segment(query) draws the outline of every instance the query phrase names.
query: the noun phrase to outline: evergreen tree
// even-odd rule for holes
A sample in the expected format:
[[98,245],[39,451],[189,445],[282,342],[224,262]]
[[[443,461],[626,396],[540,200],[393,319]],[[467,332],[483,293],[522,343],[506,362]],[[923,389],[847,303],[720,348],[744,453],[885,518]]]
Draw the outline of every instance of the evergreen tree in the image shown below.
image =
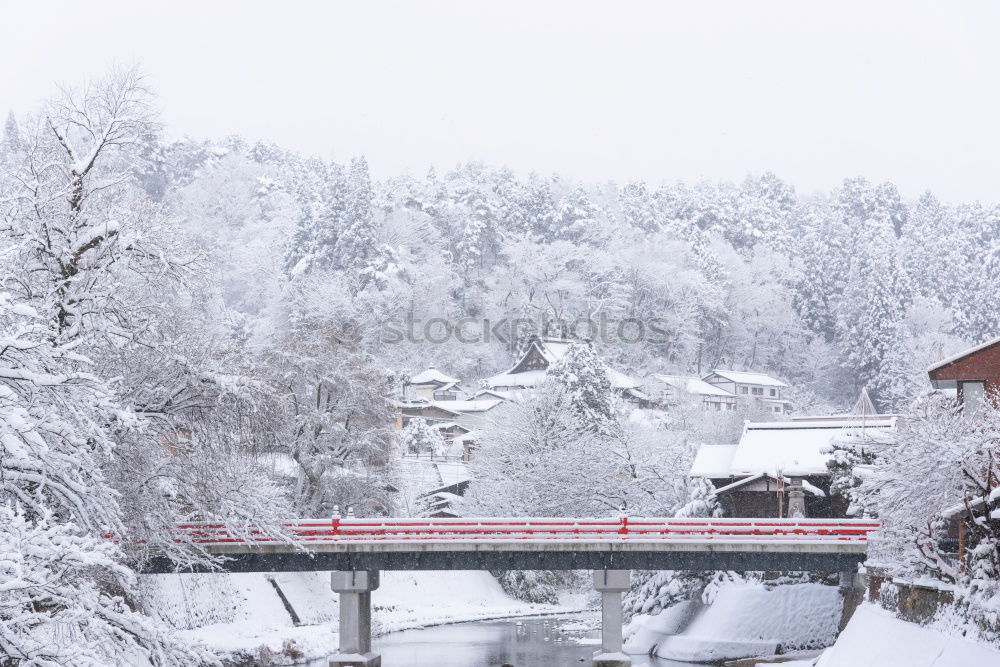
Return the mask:
[[967,340],[977,342],[992,339],[1000,329],[1000,308],[996,299],[983,296],[1000,292],[1000,228],[1000,206],[984,207],[977,203],[959,208],[956,228],[962,231],[957,244],[958,250],[950,257],[957,262],[949,266],[951,270],[942,272],[950,275],[953,279],[950,304],[954,319],[955,333]]
[[580,240],[593,230],[597,222],[598,212],[587,193],[583,187],[576,187],[570,194],[560,200],[558,210],[558,215],[553,228],[550,233],[550,239]]
[[901,345],[901,322],[910,298],[910,289],[896,251],[896,240],[890,218],[884,216],[867,220],[861,242],[851,261],[846,288],[838,309],[838,341],[844,357],[856,371],[860,385],[869,387],[876,403],[888,408],[886,397],[893,373],[889,365],[893,351]]
[[341,234],[336,247],[336,258],[338,267],[352,273],[361,271],[370,265],[379,248],[377,233],[372,207],[372,189],[367,162],[363,156],[352,160],[348,173],[344,215]]
[[746,228],[750,245],[763,242],[772,251],[788,252],[795,233],[793,228],[797,206],[794,189],[782,181],[770,171],[758,177],[748,177],[740,187],[735,203],[737,220],[743,221]]
[[810,331],[828,341],[833,341],[837,334],[837,322],[836,313],[837,301],[843,293],[850,263],[848,227],[839,220],[820,209],[814,209],[805,217],[804,224],[805,228],[798,245],[798,254],[801,259],[802,276],[795,288],[795,305],[803,324]]
[[955,274],[962,271],[946,270],[935,270],[935,267],[954,267],[963,266],[967,260],[963,257],[964,245],[948,209],[930,192],[924,192],[914,206],[900,242],[902,262],[915,295],[936,299],[947,306],[953,298]]
[[606,436],[610,436],[620,431],[613,399],[613,389],[607,368],[590,343],[572,343],[563,357],[548,370],[548,378],[566,392],[578,430]]
[[522,189],[521,206],[525,223],[527,230],[543,238],[550,238],[552,229],[558,218],[555,200],[552,193],[550,180],[533,173]]
[[472,282],[472,275],[485,267],[488,248],[493,240],[495,229],[494,213],[485,195],[477,191],[470,197],[469,205],[470,211],[457,248],[458,252],[458,263],[466,280],[467,285]]
[[347,183],[342,168],[335,164],[328,164],[312,159],[305,167],[305,173],[298,178],[295,190],[299,211],[294,231],[286,252],[285,266],[291,276],[302,275],[314,270],[332,269],[338,266],[339,239],[344,227],[347,205]]
[[21,141],[20,130],[14,112],[10,111],[6,120],[2,137],[0,137],[0,151],[7,151],[12,153],[21,149]]
[[649,232],[654,231],[659,228],[654,204],[645,184],[639,181],[634,181],[627,184],[619,193],[619,205],[626,222],[635,228]]

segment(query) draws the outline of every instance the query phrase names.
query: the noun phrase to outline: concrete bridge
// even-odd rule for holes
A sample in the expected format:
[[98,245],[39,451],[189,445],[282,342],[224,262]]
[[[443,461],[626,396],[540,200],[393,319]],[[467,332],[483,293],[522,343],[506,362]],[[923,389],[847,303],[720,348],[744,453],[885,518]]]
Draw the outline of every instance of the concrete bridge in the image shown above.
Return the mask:
[[[593,667],[622,667],[631,661],[622,651],[622,593],[629,589],[630,569],[678,570],[809,571],[842,573],[842,582],[853,585],[858,565],[865,560],[868,534],[880,528],[877,521],[817,519],[671,519],[647,518],[575,519],[568,518],[356,519],[335,518],[324,520],[298,520],[285,524],[289,540],[257,533],[250,541],[232,536],[222,524],[194,523],[179,525],[180,540],[194,542],[211,554],[224,557],[224,572],[332,571],[331,586],[340,596],[340,648],[330,667],[379,667],[381,659],[371,651],[371,592],[378,587],[380,570],[515,569],[593,569],[595,588],[602,593],[602,649],[594,656]],[[174,564],[164,558],[152,560],[146,572],[174,572]]]

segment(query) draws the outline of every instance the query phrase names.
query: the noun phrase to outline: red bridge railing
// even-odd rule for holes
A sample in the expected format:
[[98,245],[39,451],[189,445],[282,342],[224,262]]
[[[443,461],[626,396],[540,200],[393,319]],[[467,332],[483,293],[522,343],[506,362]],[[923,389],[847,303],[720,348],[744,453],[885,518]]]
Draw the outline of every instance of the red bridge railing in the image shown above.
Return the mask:
[[[826,519],[672,519],[628,518],[531,518],[377,519],[343,518],[287,521],[283,526],[291,539],[303,543],[452,542],[501,542],[524,541],[557,542],[702,542],[707,541],[752,542],[792,541],[799,542],[867,542],[869,534],[880,529],[878,520]],[[190,541],[205,545],[235,543],[273,544],[285,541],[253,530],[248,537],[232,535],[224,524],[206,523],[183,523],[177,528]]]

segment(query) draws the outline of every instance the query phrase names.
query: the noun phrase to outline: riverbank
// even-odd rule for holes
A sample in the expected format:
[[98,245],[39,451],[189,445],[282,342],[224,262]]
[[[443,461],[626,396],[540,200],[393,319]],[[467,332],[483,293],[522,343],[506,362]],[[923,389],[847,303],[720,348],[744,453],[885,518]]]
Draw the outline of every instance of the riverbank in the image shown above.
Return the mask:
[[1000,651],[984,644],[974,642],[952,633],[930,626],[923,626],[899,619],[891,612],[870,603],[864,603],[858,609],[834,645],[827,649],[815,663],[816,667],[854,667],[858,665],[905,665],[909,667],[954,667],[1000,665]]
[[[291,665],[325,657],[337,648],[338,598],[329,588],[329,573],[311,573],[251,574],[171,574],[144,578],[143,586],[149,606],[173,625],[185,641],[206,645],[231,664]],[[571,613],[586,609],[591,605],[587,594],[567,596],[557,605],[534,604],[511,599],[487,571],[451,571],[447,572],[383,572],[380,587],[373,594],[373,631],[377,636],[396,631],[470,621]]]

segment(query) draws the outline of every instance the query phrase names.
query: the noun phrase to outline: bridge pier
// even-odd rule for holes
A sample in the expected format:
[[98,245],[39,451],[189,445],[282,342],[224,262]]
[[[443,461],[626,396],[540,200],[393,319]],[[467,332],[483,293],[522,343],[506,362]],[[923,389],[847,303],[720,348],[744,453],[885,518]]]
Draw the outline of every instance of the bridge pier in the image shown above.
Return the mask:
[[594,654],[592,667],[629,667],[632,663],[630,657],[623,653],[623,626],[622,593],[630,588],[630,570],[594,570],[594,587],[601,593],[602,623],[601,629],[602,639],[601,651]]
[[371,592],[379,587],[379,571],[331,571],[331,589],[338,593],[340,608],[339,631],[339,651],[329,660],[329,667],[381,667],[381,657],[371,651]]
[[842,632],[845,629],[853,614],[864,599],[865,591],[865,587],[860,574],[856,571],[844,571],[840,573],[840,589],[844,599],[843,604],[841,618],[839,624],[838,632]]

